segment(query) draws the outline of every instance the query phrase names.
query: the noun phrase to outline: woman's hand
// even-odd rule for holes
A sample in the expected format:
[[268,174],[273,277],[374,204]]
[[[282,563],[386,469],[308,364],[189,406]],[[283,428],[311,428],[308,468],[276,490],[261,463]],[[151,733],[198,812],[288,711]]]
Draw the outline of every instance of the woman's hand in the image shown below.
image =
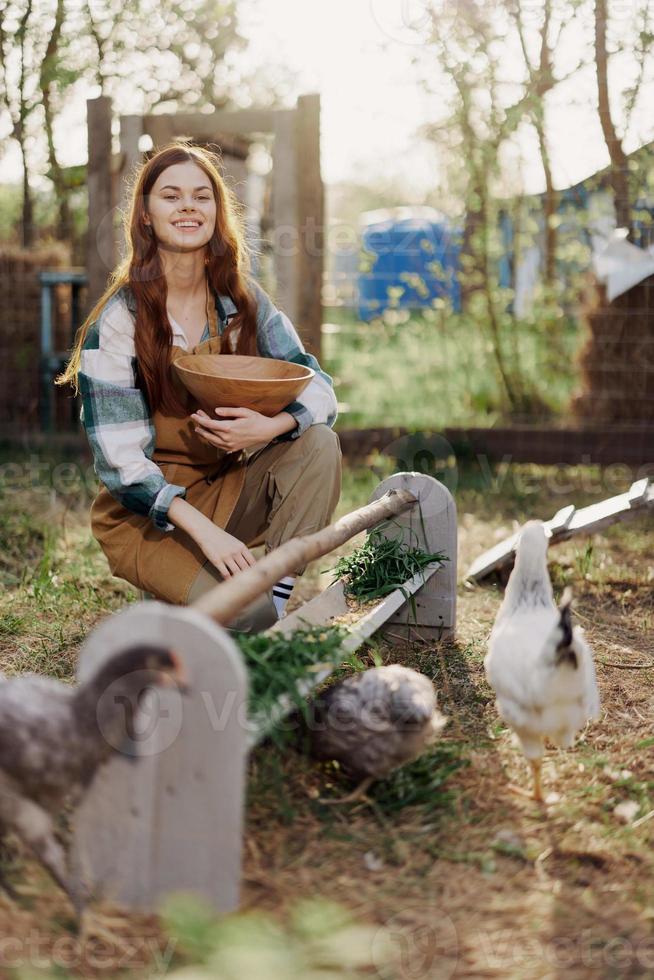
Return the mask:
[[210,561],[223,577],[227,578],[256,564],[256,559],[244,543],[235,537],[216,525],[212,525],[211,530],[203,535],[202,540],[198,542],[206,558]]
[[223,577],[227,578],[255,564],[256,560],[244,543],[215,524],[210,519],[181,496],[176,496],[170,503],[167,516],[175,526],[186,532],[197,544],[205,556]]
[[247,408],[216,408],[215,411],[219,418],[214,420],[201,409],[191,415],[197,435],[210,444],[228,452],[238,451],[256,445],[269,442],[274,438],[296,426],[296,421],[293,416],[286,412],[282,412],[272,418]]

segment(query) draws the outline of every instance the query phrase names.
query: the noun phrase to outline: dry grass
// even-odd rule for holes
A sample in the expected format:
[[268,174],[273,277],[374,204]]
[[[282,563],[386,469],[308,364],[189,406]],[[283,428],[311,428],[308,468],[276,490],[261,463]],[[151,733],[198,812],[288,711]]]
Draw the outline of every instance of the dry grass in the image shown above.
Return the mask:
[[[651,851],[654,834],[653,694],[654,668],[628,669],[654,661],[653,616],[654,532],[643,518],[594,537],[592,552],[575,540],[552,551],[552,574],[557,592],[570,583],[575,593],[575,611],[597,653],[603,710],[601,720],[586,732],[572,752],[549,751],[544,770],[546,787],[560,796],[546,811],[506,790],[509,781],[528,786],[527,767],[497,716],[483,673],[485,642],[501,596],[498,586],[460,587],[456,641],[398,648],[377,643],[383,661],[414,665],[434,678],[449,724],[444,733],[444,747],[462,762],[429,805],[390,810],[388,792],[381,783],[368,803],[326,808],[316,800],[330,781],[340,790],[347,784],[338,772],[266,745],[251,757],[244,874],[244,905],[285,921],[296,899],[318,894],[342,903],[359,920],[388,931],[397,963],[380,976],[407,978],[622,978],[654,976],[654,882]],[[87,531],[84,507],[70,507],[48,554],[42,542],[29,551],[31,574],[4,592],[0,665],[4,670],[43,669],[68,677],[81,639],[100,618],[135,595],[109,577]],[[154,917],[119,917],[113,926],[114,946],[99,937],[73,950],[69,907],[39,869],[22,853],[9,871],[24,893],[18,909],[0,898],[0,934],[18,938],[27,952],[29,935],[39,936],[41,954],[61,963],[64,939],[78,975],[113,976],[121,966],[152,976],[156,949],[165,951],[167,939]],[[563,502],[547,491],[548,472],[540,470],[538,489],[526,493],[506,484],[500,494],[482,486],[474,474],[461,474],[458,492],[461,573],[473,557],[528,515],[548,517],[568,498],[580,504],[599,496],[583,487],[589,471],[568,473],[575,487]],[[330,581],[325,560],[313,564],[292,596],[296,606]],[[371,472],[348,485],[361,503],[376,480]],[[636,824],[623,824],[614,810],[625,800],[637,803]],[[55,500],[50,522],[61,522],[63,503]],[[340,511],[353,506],[346,492]]]

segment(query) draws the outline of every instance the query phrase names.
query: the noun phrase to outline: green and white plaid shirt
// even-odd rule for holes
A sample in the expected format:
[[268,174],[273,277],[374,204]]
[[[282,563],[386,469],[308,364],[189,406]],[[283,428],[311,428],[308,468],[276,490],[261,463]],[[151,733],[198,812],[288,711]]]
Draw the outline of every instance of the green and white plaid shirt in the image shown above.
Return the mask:
[[[137,385],[134,334],[137,302],[127,285],[112,296],[89,329],[82,351],[78,379],[82,402],[80,415],[93,453],[95,473],[114,498],[128,510],[151,518],[154,525],[162,531],[171,531],[175,527],[167,518],[168,507],[175,496],[185,496],[186,488],[167,482],[160,468],[153,460],[156,434],[145,395]],[[257,344],[261,355],[286,360],[312,368],[316,373],[299,398],[284,408],[298,421],[295,429],[280,436],[279,440],[298,438],[311,424],[325,423],[332,427],[337,417],[337,405],[331,377],[321,370],[316,358],[308,353],[288,316],[276,308],[262,287],[250,277],[247,284],[257,300]],[[231,298],[221,295],[215,299],[221,333],[237,310]],[[187,339],[180,326],[172,319],[173,343],[188,350]],[[210,337],[207,323],[202,341]]]

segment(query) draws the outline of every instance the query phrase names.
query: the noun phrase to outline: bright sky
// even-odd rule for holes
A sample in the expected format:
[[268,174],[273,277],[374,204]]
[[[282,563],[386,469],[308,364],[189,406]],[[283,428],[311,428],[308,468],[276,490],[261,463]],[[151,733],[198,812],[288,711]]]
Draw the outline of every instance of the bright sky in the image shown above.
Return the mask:
[[[270,58],[293,65],[301,76],[301,91],[319,91],[322,96],[322,168],[325,181],[404,175],[417,190],[433,186],[435,161],[431,148],[412,135],[419,124],[434,118],[436,107],[417,84],[409,60],[420,46],[421,0],[276,0],[257,4],[260,10],[244,23],[245,33],[253,39],[248,57],[254,67]],[[551,114],[555,179],[560,188],[577,181],[608,163],[596,115],[587,106],[594,97],[594,77],[591,70],[561,91]],[[65,166],[86,160],[85,99],[95,93],[80,89],[57,135],[58,150]],[[535,142],[526,138],[518,148],[525,161],[525,192],[541,191],[543,183]],[[628,150],[654,138],[654,114],[642,112],[636,116],[627,141]],[[17,149],[13,148],[3,161],[3,179],[18,179],[21,171]],[[648,104],[652,102],[654,87],[650,82]],[[616,60],[613,69],[616,79],[621,70]]]

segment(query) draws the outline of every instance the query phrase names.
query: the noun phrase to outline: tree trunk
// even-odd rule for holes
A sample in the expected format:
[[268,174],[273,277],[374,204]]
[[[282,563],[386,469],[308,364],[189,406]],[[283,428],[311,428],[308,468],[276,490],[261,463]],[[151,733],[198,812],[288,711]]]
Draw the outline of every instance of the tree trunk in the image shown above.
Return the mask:
[[42,92],[43,104],[45,116],[45,125],[48,147],[48,153],[50,168],[50,174],[53,184],[57,206],[57,220],[55,232],[57,240],[70,241],[72,236],[72,217],[68,199],[69,192],[66,186],[62,170],[57,159],[53,135],[53,119],[50,98],[49,85]]
[[35,241],[34,214],[33,202],[29,178],[29,173],[24,136],[22,132],[18,138],[21,152],[23,167],[22,223],[21,243],[23,248],[29,248],[33,246]]
[[558,195],[554,188],[550,157],[546,137],[544,122],[542,117],[534,119],[539,143],[541,159],[546,185],[543,213],[544,229],[544,283],[550,287],[554,284],[555,276],[555,267],[558,235],[555,220],[558,204]]
[[72,231],[71,215],[68,198],[68,193],[56,153],[53,132],[53,113],[51,97],[52,83],[56,75],[59,42],[61,37],[65,13],[64,0],[57,0],[55,21],[41,66],[40,83],[45,119],[45,124],[51,177],[54,187],[58,213],[56,236],[59,240],[70,240]]
[[628,160],[616,131],[610,107],[608,80],[608,57],[606,45],[606,34],[608,14],[606,0],[595,0],[595,56],[598,87],[598,107],[603,134],[611,162],[611,177],[617,226],[628,229],[628,237],[633,240],[628,170]]

